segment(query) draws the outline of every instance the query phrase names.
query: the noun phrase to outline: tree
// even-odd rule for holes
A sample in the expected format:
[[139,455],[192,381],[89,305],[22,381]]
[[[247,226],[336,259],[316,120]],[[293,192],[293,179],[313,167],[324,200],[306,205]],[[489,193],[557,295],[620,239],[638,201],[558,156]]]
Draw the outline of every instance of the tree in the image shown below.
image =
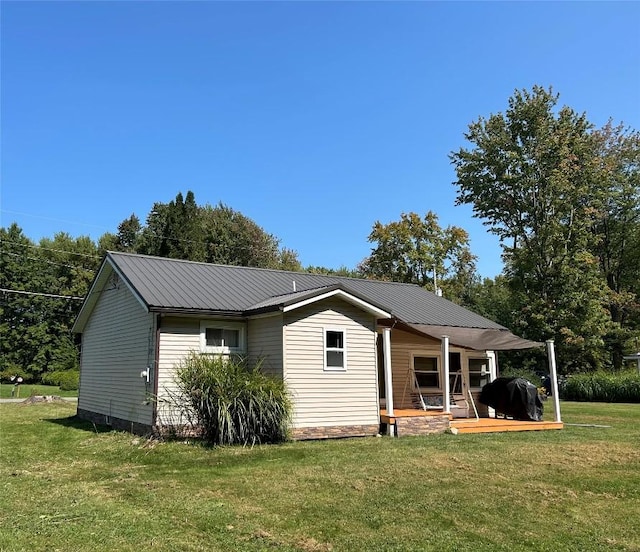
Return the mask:
[[594,237],[591,252],[599,258],[600,269],[609,289],[607,306],[613,326],[605,338],[611,351],[614,368],[622,367],[622,357],[626,348],[630,352],[639,335],[640,321],[640,133],[627,129],[622,125],[613,125],[610,120],[603,128],[593,133],[600,163],[599,170],[599,180],[605,187],[605,194],[598,217],[593,229]]
[[156,202],[148,216],[146,225],[140,233],[140,237],[136,242],[136,252],[151,255],[197,261],[206,261],[207,257],[202,209],[196,204],[193,192],[189,191],[185,200],[180,192],[176,196],[176,198],[167,204]]
[[434,271],[437,276],[437,286],[442,288],[445,296],[460,301],[476,277],[475,268],[476,257],[470,253],[468,232],[454,225],[443,229],[439,224],[437,215],[430,211],[422,218],[414,212],[401,214],[400,220],[386,224],[376,221],[368,238],[369,242],[375,243],[371,255],[362,262],[359,269],[365,276],[407,283],[414,283],[434,290]]
[[472,204],[475,216],[480,217],[501,240],[506,275],[517,311],[516,330],[531,339],[542,340],[553,337],[557,340],[560,362],[566,371],[603,367],[610,361],[603,337],[612,329],[611,318],[606,308],[609,292],[601,273],[598,252],[593,248],[602,237],[595,231],[608,198],[607,180],[603,180],[601,143],[584,114],[578,114],[567,106],[557,109],[558,95],[537,85],[530,91],[518,91],[510,98],[507,111],[479,119],[470,125],[465,137],[471,146],[452,153],[450,157],[457,172],[458,204]]
[[[214,207],[209,205],[197,206],[193,192],[189,191],[184,199],[180,192],[174,200],[168,203],[155,203],[147,218],[146,225],[139,232],[129,219],[119,226],[119,236],[126,230],[135,230],[134,250],[139,253],[174,258],[213,263],[295,270],[301,270],[296,251],[285,248],[280,249],[278,239],[264,230],[250,218],[221,203]],[[129,220],[129,224],[123,227]]]
[[366,277],[357,269],[350,269],[346,266],[342,266],[337,269],[329,268],[321,266],[317,266],[309,265],[304,270],[309,273],[343,277],[358,278],[362,278]]
[[[247,217],[222,204],[215,207],[197,205],[193,193],[189,191],[185,197],[180,193],[169,204],[155,203],[143,227],[135,213],[121,222],[116,234],[108,232],[101,236],[97,246],[88,236],[75,238],[62,231],[50,238],[44,238],[37,244],[28,239],[16,224],[0,229],[0,287],[11,291],[0,292],[0,374],[20,375],[28,380],[41,380],[49,374],[78,369],[79,361],[77,337],[71,334],[71,328],[82,302],[68,297],[85,297],[104,253],[109,250],[144,253],[182,259],[295,270],[301,269],[296,252],[279,246],[278,240]],[[50,297],[45,294],[61,295],[66,297]]]
[[57,233],[53,239],[44,238],[36,245],[24,235],[18,225],[14,224],[7,229],[1,229],[2,247],[0,251],[1,266],[0,275],[0,287],[11,291],[2,293],[0,333],[2,351],[0,370],[6,375],[12,372],[19,373],[28,380],[39,380],[46,372],[73,370],[78,368],[78,351],[75,339],[70,330],[80,306],[80,301],[62,297],[50,297],[44,294],[81,297],[86,294],[99,260],[95,246],[89,237],[73,238],[65,233]]

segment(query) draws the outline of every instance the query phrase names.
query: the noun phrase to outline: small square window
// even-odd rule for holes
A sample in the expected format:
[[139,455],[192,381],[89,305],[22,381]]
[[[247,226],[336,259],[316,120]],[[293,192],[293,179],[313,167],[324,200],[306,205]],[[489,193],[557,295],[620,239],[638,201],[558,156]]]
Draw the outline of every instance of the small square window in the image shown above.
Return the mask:
[[206,353],[217,353],[224,354],[244,352],[244,328],[242,324],[231,322],[226,322],[218,324],[214,322],[201,322],[201,352]]
[[207,347],[220,347],[237,348],[239,345],[239,330],[222,328],[206,328],[206,343]]

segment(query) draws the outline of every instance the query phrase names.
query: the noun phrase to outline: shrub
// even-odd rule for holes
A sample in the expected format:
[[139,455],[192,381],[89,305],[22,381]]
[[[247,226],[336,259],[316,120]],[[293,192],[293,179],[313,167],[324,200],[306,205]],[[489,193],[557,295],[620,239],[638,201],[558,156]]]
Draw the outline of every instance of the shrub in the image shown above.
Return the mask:
[[75,370],[64,370],[60,371],[56,371],[45,374],[42,378],[42,382],[45,384],[59,386],[61,390],[67,391],[72,390],[77,390],[79,387],[79,371]]
[[531,370],[520,368],[509,367],[508,369],[501,371],[500,376],[503,377],[520,377],[528,381],[534,385],[539,388],[542,386],[542,381],[540,376],[535,372]]
[[27,383],[31,380],[31,375],[26,371],[17,365],[12,363],[8,363],[3,371],[0,372],[0,381],[4,383],[11,383],[11,377],[23,377],[23,383]]
[[600,372],[577,374],[567,377],[560,389],[561,399],[579,401],[640,403],[640,374],[634,371],[628,371],[617,373]]
[[175,379],[178,390],[172,401],[174,407],[178,407],[193,426],[198,427],[207,443],[214,445],[272,443],[286,440],[291,410],[291,402],[283,380],[266,375],[261,371],[261,362],[251,366],[243,359],[218,356],[200,355],[193,353],[177,367]]
[[62,391],[67,391],[78,390],[79,386],[79,371],[71,370],[63,372],[63,375],[59,379],[58,385]]

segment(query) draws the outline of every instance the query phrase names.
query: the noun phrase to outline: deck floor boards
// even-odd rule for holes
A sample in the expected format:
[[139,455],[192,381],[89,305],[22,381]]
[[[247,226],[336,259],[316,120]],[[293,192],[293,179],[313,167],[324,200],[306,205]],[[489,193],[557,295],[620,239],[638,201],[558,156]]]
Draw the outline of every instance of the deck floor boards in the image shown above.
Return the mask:
[[[564,428],[563,422],[547,421],[537,422],[516,420],[499,418],[454,418],[450,417],[450,427],[460,433],[468,434],[477,433],[505,432],[514,431],[533,431],[556,430]],[[424,411],[416,409],[394,409],[394,415],[390,417],[385,409],[381,409],[380,414],[381,423],[395,423],[398,418],[422,417],[442,415],[442,411],[437,409]]]

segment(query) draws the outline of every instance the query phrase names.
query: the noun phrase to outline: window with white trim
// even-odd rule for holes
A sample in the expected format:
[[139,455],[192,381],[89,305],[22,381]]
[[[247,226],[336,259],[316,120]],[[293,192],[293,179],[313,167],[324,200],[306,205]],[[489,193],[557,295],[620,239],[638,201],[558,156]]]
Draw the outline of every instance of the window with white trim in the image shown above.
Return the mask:
[[324,328],[324,369],[331,371],[343,371],[347,369],[346,344],[346,330],[342,328]]
[[245,353],[245,331],[244,324],[234,322],[208,321],[200,323],[200,349],[203,353],[226,354],[241,353]]
[[441,390],[441,380],[438,360],[438,356],[417,355],[413,355],[412,361],[417,387],[422,390]]
[[489,382],[490,373],[489,366],[489,358],[469,358],[468,363],[469,383],[469,387],[475,389],[479,389]]

